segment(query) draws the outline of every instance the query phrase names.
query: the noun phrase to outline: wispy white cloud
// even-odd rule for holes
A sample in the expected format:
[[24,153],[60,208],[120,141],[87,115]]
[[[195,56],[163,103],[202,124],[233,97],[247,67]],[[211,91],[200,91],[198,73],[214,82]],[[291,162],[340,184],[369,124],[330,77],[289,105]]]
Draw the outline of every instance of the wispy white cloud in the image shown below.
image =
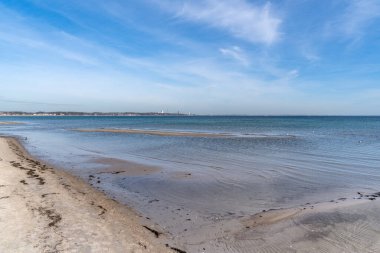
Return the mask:
[[312,47],[308,45],[304,44],[300,46],[300,51],[302,56],[310,62],[315,62],[320,60],[321,58],[313,47]]
[[207,25],[227,32],[238,38],[251,42],[256,43],[270,44],[276,42],[280,37],[279,27],[282,21],[279,17],[274,14],[270,2],[262,6],[256,6],[244,0],[228,0],[224,1],[212,0],[204,0],[202,1],[185,1],[181,2],[165,1],[157,1],[157,3],[164,7],[167,10],[175,13],[178,18],[182,18],[189,21]]
[[380,1],[376,0],[346,0],[346,8],[342,12],[334,21],[329,23],[328,27],[329,33],[337,33],[351,38],[358,39],[364,35],[368,32],[368,28],[375,20],[380,18]]
[[293,79],[298,77],[299,75],[299,71],[297,69],[293,69],[293,70],[288,71],[287,76],[288,79]]
[[0,33],[0,40],[10,43],[14,45],[19,45],[34,50],[39,50],[41,53],[46,54],[55,55],[62,58],[82,64],[87,65],[98,65],[97,61],[93,58],[87,55],[85,55],[77,51],[54,45],[47,43],[40,39],[35,37],[25,37],[21,34],[16,35],[7,33]]
[[14,47],[18,47],[22,49],[26,48],[31,51],[35,51],[40,53],[43,55],[54,55],[61,58],[86,65],[94,65],[98,64],[95,58],[81,52],[77,42],[71,43],[71,45],[64,45],[64,41],[70,43],[65,37],[65,33],[52,29],[47,29],[44,27],[43,32],[36,29],[31,28],[30,23],[33,22],[5,8],[0,5],[0,41]]
[[[6,41],[11,44],[30,48],[38,52],[42,52],[50,57],[54,56],[59,57],[86,65],[90,65],[105,69],[117,68],[131,74],[140,75],[144,72],[144,78],[149,80],[149,76],[154,76],[157,78],[165,79],[192,86],[197,85],[197,83],[207,84],[207,82],[213,82],[218,75],[222,77],[228,68],[221,63],[213,64],[201,58],[214,58],[213,53],[204,56],[200,58],[187,55],[165,54],[150,56],[131,56],[114,48],[104,44],[101,45],[87,39],[78,37],[50,26],[44,26],[42,30],[40,25],[33,20],[29,20],[19,15],[17,23],[8,17],[17,15],[17,13],[8,13],[10,14],[0,19],[4,21],[0,26],[5,28],[0,30],[0,40]],[[250,65],[250,60],[246,53],[238,46],[220,48],[219,51],[223,56],[231,58],[246,67]],[[287,70],[279,71],[274,78],[281,78],[287,75]],[[191,67],[191,65],[202,65],[200,69],[207,69],[207,71],[202,71],[201,75],[198,68]],[[214,65],[213,70],[208,69],[210,65]],[[187,66],[183,68],[177,68],[178,65]],[[261,68],[264,72],[268,72],[265,68]],[[250,79],[255,79],[258,77],[254,77]]]
[[367,26],[371,24],[371,22],[380,17],[380,1],[376,0],[355,0],[350,2],[349,0],[350,4],[345,13],[343,17],[343,25],[342,30],[348,35],[362,34]]
[[245,66],[248,66],[250,63],[248,58],[244,52],[240,47],[236,46],[232,46],[232,47],[225,48],[221,48],[218,50],[222,53],[221,54],[227,57],[231,58],[235,60],[241,64]]

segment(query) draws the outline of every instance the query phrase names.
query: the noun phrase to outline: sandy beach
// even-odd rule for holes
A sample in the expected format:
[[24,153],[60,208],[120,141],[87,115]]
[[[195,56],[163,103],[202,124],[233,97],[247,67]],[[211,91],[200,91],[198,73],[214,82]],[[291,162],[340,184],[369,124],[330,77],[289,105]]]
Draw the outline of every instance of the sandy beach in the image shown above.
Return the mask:
[[106,197],[103,193],[97,191],[79,179],[66,173],[52,168],[30,157],[18,143],[15,139],[0,137],[0,227],[0,252],[116,252],[171,252],[169,245],[165,245],[163,238],[156,238],[154,226],[141,224],[139,216],[131,210]]
[[[380,252],[380,192],[359,192],[353,196],[345,196],[325,202],[313,202],[294,207],[264,210],[248,217],[230,213],[223,217],[213,219],[201,226],[196,225],[188,230],[185,223],[178,223],[176,228],[178,232],[165,230],[152,221],[110,198],[90,185],[92,178],[86,182],[62,170],[54,168],[43,162],[30,156],[15,138],[0,137],[0,226],[0,252],[181,252],[338,252],[366,252],[371,253]],[[160,172],[160,167],[146,166],[111,158],[104,158],[93,162],[109,165],[107,169],[101,168],[97,175],[116,174],[127,177],[151,175]],[[172,174],[172,180],[181,181],[184,177],[192,174]],[[178,216],[166,209],[166,219],[171,220]],[[202,218],[190,214],[186,220],[196,220]],[[150,206],[153,212],[161,210]]]

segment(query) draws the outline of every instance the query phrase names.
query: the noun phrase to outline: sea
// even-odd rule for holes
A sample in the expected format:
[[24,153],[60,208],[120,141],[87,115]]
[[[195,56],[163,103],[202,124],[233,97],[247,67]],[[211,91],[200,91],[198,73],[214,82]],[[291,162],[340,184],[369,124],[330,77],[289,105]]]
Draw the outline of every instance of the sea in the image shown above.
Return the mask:
[[[0,121],[14,121],[24,123],[19,125],[0,125],[0,134],[18,137],[32,155],[84,179],[116,200],[133,208],[144,218],[158,226],[180,244],[200,245],[217,234],[215,224],[249,216],[264,210],[293,207],[308,203],[326,202],[338,198],[351,198],[358,192],[378,192],[380,188],[380,117],[344,116],[151,116],[122,117],[78,116],[36,117],[0,117]],[[209,133],[210,137],[172,136],[153,135],[141,133],[80,132],[75,129],[119,129],[152,130],[171,132]],[[150,173],[106,173],[108,164],[102,161],[116,161],[116,166],[124,161],[150,168],[158,168]],[[222,133],[227,136],[212,135]],[[95,183],[90,174],[96,178]]]

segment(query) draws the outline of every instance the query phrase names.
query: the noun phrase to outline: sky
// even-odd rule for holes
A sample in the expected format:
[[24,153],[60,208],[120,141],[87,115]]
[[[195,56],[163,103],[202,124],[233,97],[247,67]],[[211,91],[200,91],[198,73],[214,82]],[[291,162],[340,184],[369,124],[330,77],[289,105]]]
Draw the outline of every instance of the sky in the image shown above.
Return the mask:
[[231,0],[90,0],[86,1],[68,0],[0,0],[0,111],[80,111],[123,112],[127,111],[144,112],[177,112],[201,114],[290,115],[380,115],[380,0],[279,0],[275,1]]

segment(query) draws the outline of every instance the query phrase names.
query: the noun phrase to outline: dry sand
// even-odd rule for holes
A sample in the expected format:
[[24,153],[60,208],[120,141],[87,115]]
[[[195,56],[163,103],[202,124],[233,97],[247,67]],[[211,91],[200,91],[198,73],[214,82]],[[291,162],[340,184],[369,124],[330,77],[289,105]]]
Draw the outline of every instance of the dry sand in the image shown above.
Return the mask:
[[145,134],[163,136],[172,136],[191,137],[229,137],[233,136],[233,135],[225,133],[209,133],[187,132],[165,131],[154,130],[150,130],[130,129],[123,129],[102,128],[98,129],[73,129],[74,131],[85,132],[100,132],[117,133],[138,134]]
[[164,246],[164,234],[157,239],[154,233],[158,228],[152,225],[144,227],[140,222],[139,216],[131,210],[106,197],[103,193],[97,191],[79,179],[64,172],[52,168],[30,157],[23,149],[16,140],[9,138],[0,138],[0,253],[11,252],[110,252],[172,252],[169,246]]

